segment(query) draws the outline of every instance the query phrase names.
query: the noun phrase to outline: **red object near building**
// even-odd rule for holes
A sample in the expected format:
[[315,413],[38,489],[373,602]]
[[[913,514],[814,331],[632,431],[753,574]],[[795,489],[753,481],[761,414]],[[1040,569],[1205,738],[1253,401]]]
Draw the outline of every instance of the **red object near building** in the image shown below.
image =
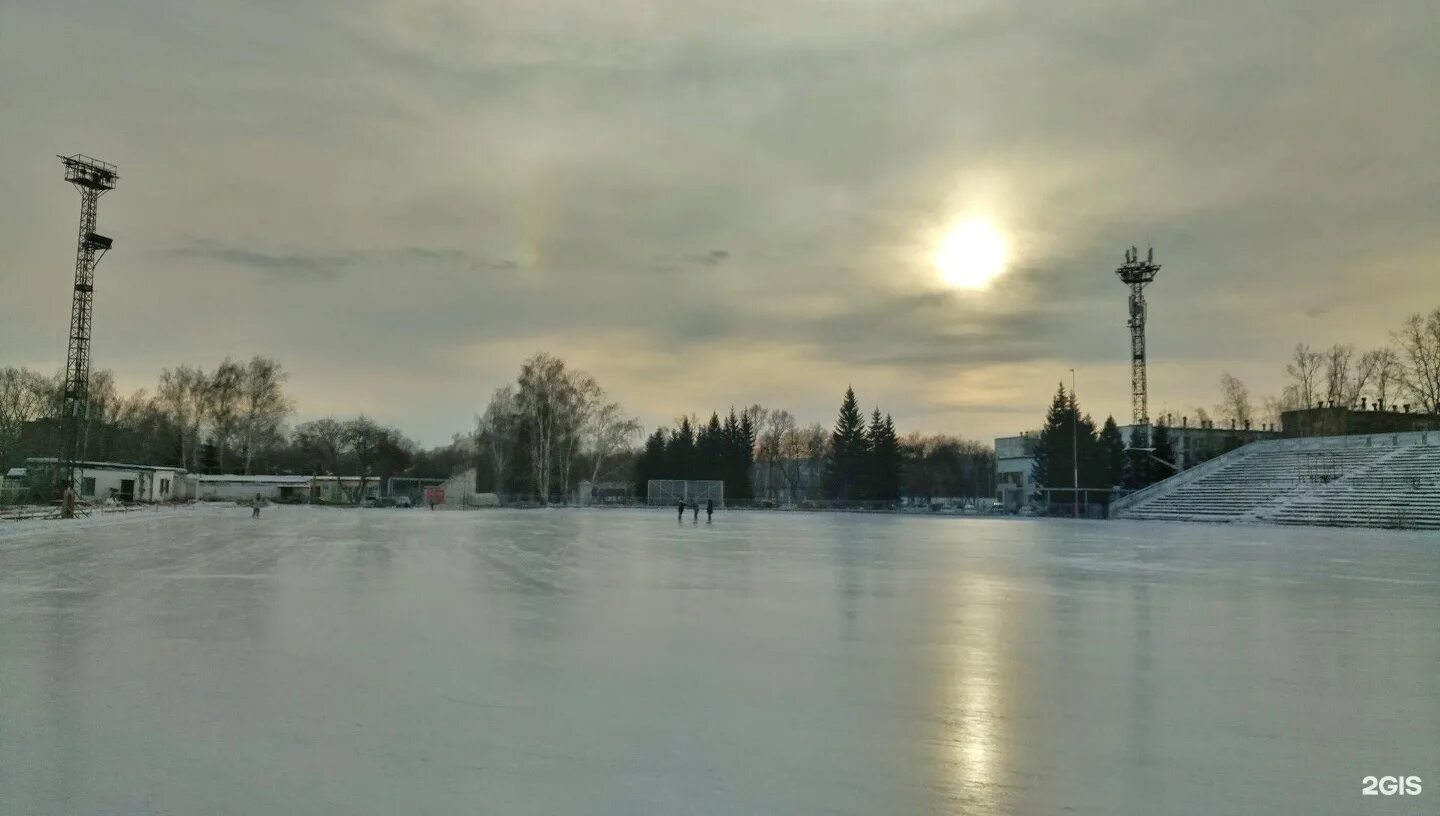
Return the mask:
[[427,505],[433,506],[437,504],[443,504],[445,501],[445,490],[444,486],[435,486],[433,487],[426,487],[424,491],[424,499]]

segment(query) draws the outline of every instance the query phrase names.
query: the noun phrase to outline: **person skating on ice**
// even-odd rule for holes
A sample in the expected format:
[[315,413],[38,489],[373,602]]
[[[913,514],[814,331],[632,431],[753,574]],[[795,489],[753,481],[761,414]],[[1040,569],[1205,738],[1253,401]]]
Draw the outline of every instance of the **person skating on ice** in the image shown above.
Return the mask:
[[677,517],[677,522],[683,522],[683,515],[685,508],[685,503],[683,499],[678,502]]
[[713,499],[709,499],[706,504],[707,524],[711,523],[713,519],[714,503]]

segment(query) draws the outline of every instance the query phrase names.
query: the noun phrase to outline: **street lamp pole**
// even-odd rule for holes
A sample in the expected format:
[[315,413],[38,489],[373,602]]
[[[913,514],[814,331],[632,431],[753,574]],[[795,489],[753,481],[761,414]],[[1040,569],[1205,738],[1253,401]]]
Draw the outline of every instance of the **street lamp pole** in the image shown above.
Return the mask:
[[1075,369],[1071,367],[1070,372],[1072,376],[1072,386],[1071,399],[1075,407],[1072,416],[1072,471],[1073,483],[1072,502],[1074,518],[1078,519],[1079,515],[1078,466],[1078,399],[1076,395],[1075,380]]

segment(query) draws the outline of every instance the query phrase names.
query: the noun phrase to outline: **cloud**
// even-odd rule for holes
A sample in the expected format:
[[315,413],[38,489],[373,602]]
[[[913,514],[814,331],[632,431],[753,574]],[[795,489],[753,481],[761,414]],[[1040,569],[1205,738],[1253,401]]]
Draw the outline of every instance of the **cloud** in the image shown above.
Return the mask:
[[[81,150],[121,165],[122,186],[101,202],[102,231],[117,238],[97,294],[97,329],[112,338],[97,361],[131,386],[151,385],[159,368],[244,349],[285,359],[303,406],[384,405],[418,439],[443,442],[532,347],[582,358],[607,387],[660,418],[717,406],[728,391],[828,421],[837,380],[854,379],[909,426],[980,437],[1015,429],[1023,405],[1041,416],[1059,371],[1081,366],[1090,380],[1085,407],[1098,415],[1128,411],[1127,295],[1112,273],[1125,247],[1154,245],[1163,269],[1149,293],[1152,404],[1213,404],[1220,370],[1243,371],[1256,397],[1279,390],[1284,352],[1296,342],[1379,344],[1406,313],[1440,301],[1439,168],[1431,155],[1440,117],[1430,80],[1439,68],[1432,3],[1398,0],[1376,9],[1332,0],[1264,4],[917,0],[891,5],[824,0],[645,2],[443,0],[204,5],[179,18],[155,0],[123,7],[18,4],[0,32],[0,143],[9,203],[0,219],[0,347],[17,360],[60,360],[65,348],[66,284],[74,238],[74,193],[57,181],[53,153]],[[939,290],[929,258],[937,235],[958,217],[990,217],[1011,241],[1012,269],[991,291],[970,295]],[[233,273],[266,282],[213,296],[215,281]],[[87,144],[55,146],[56,134],[86,134]]]
[[351,254],[272,253],[204,239],[189,239],[171,252],[175,257],[191,261],[209,262],[223,266],[247,268],[277,278],[290,278],[324,280],[333,280],[355,264],[357,257]]

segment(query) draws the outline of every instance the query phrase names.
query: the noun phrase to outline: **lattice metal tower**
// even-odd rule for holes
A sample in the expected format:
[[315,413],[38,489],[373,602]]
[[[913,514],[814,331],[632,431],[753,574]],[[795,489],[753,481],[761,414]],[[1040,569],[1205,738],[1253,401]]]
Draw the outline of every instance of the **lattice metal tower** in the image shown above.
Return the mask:
[[94,271],[98,262],[114,243],[111,239],[95,232],[98,198],[115,187],[118,175],[116,166],[77,153],[72,156],[58,156],[64,165],[65,177],[81,193],[81,209],[67,357],[60,410],[60,451],[57,481],[62,485],[74,485],[76,462],[83,459],[82,431],[88,415],[88,400]]
[[1131,330],[1132,348],[1132,424],[1148,427],[1148,404],[1145,339],[1146,303],[1143,291],[1145,285],[1153,281],[1161,265],[1153,263],[1153,248],[1148,249],[1146,261],[1139,261],[1138,250],[1132,246],[1125,254],[1125,263],[1116,269],[1116,273],[1124,283],[1130,286],[1128,326]]

